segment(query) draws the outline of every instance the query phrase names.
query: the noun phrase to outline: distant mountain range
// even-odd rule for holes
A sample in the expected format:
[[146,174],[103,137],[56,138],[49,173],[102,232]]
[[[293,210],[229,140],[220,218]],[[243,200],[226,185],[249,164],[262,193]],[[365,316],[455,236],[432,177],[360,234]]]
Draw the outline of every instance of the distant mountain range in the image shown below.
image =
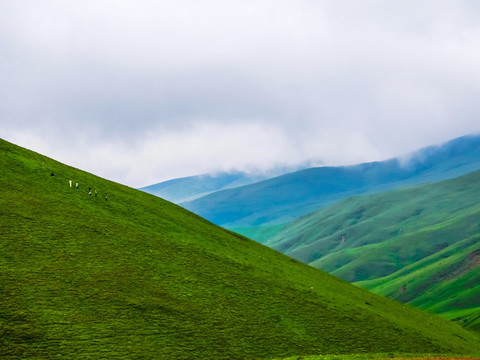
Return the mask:
[[138,189],[178,204],[187,201],[191,201],[217,191],[242,186],[261,181],[269,177],[267,175],[255,174],[250,174],[242,172],[223,172],[221,173],[200,175],[174,179]]
[[327,205],[354,195],[379,192],[408,185],[438,181],[453,178],[480,169],[480,136],[474,135],[458,138],[439,146],[431,146],[413,153],[408,156],[379,162],[366,163],[352,166],[311,168],[239,187],[217,191],[192,201],[181,202],[182,206],[219,225],[242,232],[247,228],[285,223]]
[[[214,225],[180,207],[151,195],[98,177],[0,140],[0,234],[0,353],[2,358],[15,359],[91,358],[228,359],[267,359],[307,354],[403,353],[480,354],[480,340],[478,335],[441,318],[366,291],[234,233]],[[88,188],[97,189],[100,196],[89,195]],[[79,183],[79,189],[69,186],[69,179]]]
[[303,164],[293,167],[277,167],[268,171],[262,171],[258,170],[249,172],[243,171],[235,171],[211,173],[174,179],[140,188],[138,189],[177,204],[194,200],[212,193],[222,190],[239,187],[255,183],[301,169],[306,168]]

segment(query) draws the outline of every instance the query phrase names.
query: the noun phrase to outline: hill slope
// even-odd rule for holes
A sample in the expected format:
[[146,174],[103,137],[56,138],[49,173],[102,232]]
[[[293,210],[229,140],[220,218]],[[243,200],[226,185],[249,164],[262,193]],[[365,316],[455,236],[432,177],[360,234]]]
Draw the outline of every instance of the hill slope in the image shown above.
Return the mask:
[[286,226],[265,244],[280,251],[351,282],[366,280],[373,280],[359,284],[376,292],[452,317],[448,313],[460,310],[464,311],[464,315],[475,313],[479,310],[480,298],[480,228],[479,221],[480,205],[480,171],[450,180],[433,184],[419,185],[378,194],[357,196],[332,205],[299,219]]
[[405,303],[409,303],[415,306],[441,315],[446,318],[460,322],[464,326],[480,332],[480,234],[457,242],[434,254],[401,269],[391,275],[372,280],[356,283],[360,286]]
[[[7,358],[80,358],[84,359],[115,358],[258,358],[306,353],[401,352],[479,352],[479,337],[454,324],[360,289],[245,238],[217,227],[177,206],[145,193],[102,179],[0,140],[0,183],[2,190],[0,201],[0,332],[0,353]],[[69,179],[80,183],[79,191],[68,186]],[[88,187],[98,191],[99,196],[88,195]]]
[[450,179],[480,169],[480,136],[471,135],[459,138],[439,146],[425,148],[410,155],[408,159],[396,158],[385,161],[342,167],[324,167],[307,169],[238,188],[219,191],[195,200],[182,203],[184,207],[219,225],[253,236],[258,242],[265,239],[260,228],[260,234],[241,228],[285,223],[327,205],[354,195],[366,193],[378,192],[418,183]]

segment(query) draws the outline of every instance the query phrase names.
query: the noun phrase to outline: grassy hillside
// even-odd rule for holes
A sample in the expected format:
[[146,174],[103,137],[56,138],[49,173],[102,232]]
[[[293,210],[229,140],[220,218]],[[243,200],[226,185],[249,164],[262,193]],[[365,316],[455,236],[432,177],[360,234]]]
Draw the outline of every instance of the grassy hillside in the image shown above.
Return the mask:
[[265,231],[261,230],[257,233],[255,228],[285,223],[323,207],[354,195],[378,192],[424,182],[437,181],[456,177],[480,169],[480,136],[466,136],[452,141],[440,146],[423,149],[404,158],[397,158],[385,161],[342,167],[322,167],[303,170],[245,186],[216,192],[195,200],[182,203],[184,207],[219,225],[254,236],[255,240],[263,242]]
[[401,301],[440,314],[444,317],[455,320],[472,329],[480,330],[480,288],[479,284],[480,276],[480,235],[476,235],[449,246],[444,249],[413,264],[405,267],[391,275],[373,280],[356,283],[360,286]]
[[[480,338],[455,324],[368,292],[214,225],[179,207],[148,194],[102,179],[0,140],[0,181],[2,192],[0,204],[0,354],[7,359],[33,358],[46,359],[56,358],[107,359],[132,358],[217,359],[285,357],[298,354],[403,352],[454,353],[480,352]],[[68,186],[69,179],[79,183],[79,190]],[[88,194],[89,187],[98,192],[98,197]]]
[[350,354],[348,355],[308,355],[299,357],[299,356],[290,357],[282,359],[275,359],[278,360],[300,360],[298,359],[307,360],[480,360],[480,358],[476,357],[452,356],[443,355],[439,354],[431,354],[427,355],[423,354],[396,354]]
[[448,313],[457,310],[467,311],[462,317],[478,312],[480,301],[480,225],[479,221],[480,172],[475,172],[456,179],[377,194],[354,197],[325,208],[302,218],[284,227],[266,244],[280,251],[351,282],[367,280],[373,281],[360,284],[376,292],[452,317]]

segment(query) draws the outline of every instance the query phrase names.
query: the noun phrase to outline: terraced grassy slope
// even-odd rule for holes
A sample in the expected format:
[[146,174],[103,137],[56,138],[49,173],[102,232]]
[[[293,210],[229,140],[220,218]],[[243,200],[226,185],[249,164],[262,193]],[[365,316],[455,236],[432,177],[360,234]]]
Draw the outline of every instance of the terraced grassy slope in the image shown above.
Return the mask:
[[[377,194],[355,197],[325,208],[298,220],[281,229],[267,244],[280,251],[351,282],[369,280],[359,284],[382,294],[440,313],[449,318],[466,319],[478,313],[480,301],[480,218],[480,172],[475,172],[456,179]],[[476,320],[470,319],[468,323],[474,325]],[[463,314],[453,315],[461,310]]]
[[354,195],[379,192],[419,183],[449,179],[480,169],[480,136],[471,135],[456,139],[437,147],[429,147],[411,154],[410,159],[397,158],[384,161],[341,167],[322,167],[303,170],[249,185],[216,192],[195,200],[182,203],[184,207],[219,225],[254,236],[255,240],[262,242],[267,239],[263,236],[271,233],[262,228],[257,233],[255,228],[273,226],[285,223],[323,207]]
[[[2,192],[0,203],[0,352],[4,358],[80,358],[84,359],[153,358],[264,358],[304,353],[401,352],[480,352],[479,337],[454,324],[360,289],[254,242],[218,227],[177,206],[145,193],[91,175],[0,140],[0,181]],[[79,190],[69,187],[68,179],[79,183]],[[88,186],[94,191],[88,196]]]

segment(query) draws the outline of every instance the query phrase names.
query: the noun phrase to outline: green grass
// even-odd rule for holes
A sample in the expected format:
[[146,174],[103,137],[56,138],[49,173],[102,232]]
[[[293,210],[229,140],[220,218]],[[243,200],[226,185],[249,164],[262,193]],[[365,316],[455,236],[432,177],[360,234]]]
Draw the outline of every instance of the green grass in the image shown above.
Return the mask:
[[[453,323],[366,291],[299,262],[248,239],[219,227],[175,205],[151,195],[105,180],[0,140],[0,305],[0,352],[2,359],[51,359],[55,358],[104,359],[156,358],[161,359],[233,359],[285,357],[300,354],[332,354],[406,352],[427,353],[480,353],[480,338]],[[78,191],[68,186],[69,178],[81,185]],[[88,186],[99,192],[98,198],[87,194]]]
[[378,194],[353,197],[325,208],[284,226],[280,232],[273,236],[266,244],[313,266],[382,294],[440,314],[450,319],[449,312],[470,309],[469,313],[455,319],[478,330],[478,322],[470,320],[473,314],[477,314],[480,301],[480,225],[479,220],[480,172],[475,172],[455,179],[437,183],[416,186]]
[[457,321],[470,328],[480,330],[480,286],[478,286],[478,270],[480,235],[465,239],[402,269],[388,276],[373,280],[356,283],[360,286],[390,297],[439,314],[446,318]]
[[282,359],[277,360],[455,360],[478,360],[479,358],[468,357],[437,354],[397,354],[391,353],[393,354],[359,354],[337,355],[317,355],[295,356]]
[[267,225],[255,227],[239,228],[235,228],[229,229],[244,236],[253,239],[258,242],[262,244],[266,242],[267,240],[272,238],[276,235],[281,232],[285,225],[286,224],[280,224],[276,225]]

